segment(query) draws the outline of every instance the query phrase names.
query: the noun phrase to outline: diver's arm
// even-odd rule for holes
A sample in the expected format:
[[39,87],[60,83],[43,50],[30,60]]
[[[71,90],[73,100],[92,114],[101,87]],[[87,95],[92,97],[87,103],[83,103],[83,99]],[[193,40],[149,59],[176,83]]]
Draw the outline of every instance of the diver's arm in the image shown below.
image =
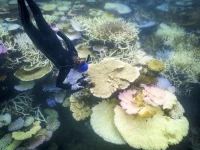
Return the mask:
[[70,68],[62,68],[58,70],[60,71],[59,72],[56,83],[56,86],[60,88],[70,90],[72,86],[72,85],[68,83],[69,84],[64,84],[63,82],[70,71]]
[[60,31],[58,31],[57,34],[59,36],[63,39],[66,44],[69,51],[72,51],[78,56],[77,50],[75,48],[73,44],[69,38],[63,33]]

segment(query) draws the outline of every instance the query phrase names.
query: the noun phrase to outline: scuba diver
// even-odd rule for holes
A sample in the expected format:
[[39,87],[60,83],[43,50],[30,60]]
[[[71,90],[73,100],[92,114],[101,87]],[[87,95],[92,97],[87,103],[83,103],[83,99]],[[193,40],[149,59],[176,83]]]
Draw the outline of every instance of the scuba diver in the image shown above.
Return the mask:
[[[59,72],[56,83],[56,86],[63,89],[67,89],[76,90],[84,88],[85,84],[85,83],[89,81],[89,78],[85,75],[84,74],[88,69],[88,62],[90,58],[89,54],[88,57],[86,61],[78,57],[78,55],[77,51],[70,40],[70,39],[57,29],[55,31],[55,26],[52,27],[48,25],[48,24],[43,17],[41,10],[33,0],[26,0],[32,12],[32,13],[37,25],[37,27],[35,27],[31,21],[29,13],[27,8],[25,4],[25,0],[18,0],[18,4],[19,14],[23,28],[32,41],[41,52],[59,69]],[[67,47],[67,49],[63,48],[62,44],[57,35],[63,39]],[[80,80],[77,79],[82,79]]]

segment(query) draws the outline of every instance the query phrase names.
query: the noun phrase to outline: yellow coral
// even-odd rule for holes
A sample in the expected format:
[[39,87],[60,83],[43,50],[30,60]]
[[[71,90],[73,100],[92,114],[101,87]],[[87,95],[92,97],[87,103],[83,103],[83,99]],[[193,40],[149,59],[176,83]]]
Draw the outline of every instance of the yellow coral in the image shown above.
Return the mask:
[[13,74],[22,81],[30,81],[41,78],[47,74],[52,70],[52,65],[48,64],[50,65],[46,65],[45,67],[38,68],[32,69],[34,70],[27,71],[23,69],[18,70]]
[[163,62],[159,60],[155,59],[147,61],[147,67],[153,71],[160,72],[164,70],[165,68],[165,66]]
[[33,135],[38,131],[41,129],[40,122],[39,121],[35,121],[33,124],[33,126],[30,130],[26,132],[18,131],[12,133],[12,138],[14,138],[16,140],[24,140],[32,137],[32,135]]
[[98,104],[94,107],[92,109],[92,113],[90,121],[91,124],[93,129],[95,132],[96,133],[105,140],[112,143],[119,144],[123,144],[127,143],[125,142],[120,134],[116,128],[114,124],[114,109],[117,104],[117,101],[113,99],[114,100],[103,101]]
[[73,95],[71,95],[70,100],[70,110],[71,110],[73,114],[71,115],[75,118],[74,119],[78,121],[83,120],[91,115],[91,109],[87,104],[82,101],[78,99]]
[[45,11],[51,11],[55,10],[57,6],[55,5],[57,4],[46,4],[41,8]]
[[14,150],[20,145],[22,141],[20,140],[13,140],[11,144],[7,146],[4,150]]
[[124,89],[128,87],[134,80],[138,78],[139,74],[139,69],[136,67],[132,67],[132,66],[121,61],[117,59],[113,58],[105,58],[99,63],[95,64],[91,64],[89,68],[88,73],[91,78],[91,80],[95,85],[94,87],[90,89],[91,93],[93,93],[93,95],[97,97],[106,98],[110,97],[112,93],[116,91],[118,89]]
[[179,119],[174,120],[169,117],[164,115],[164,113],[161,109],[157,108],[157,113],[151,118],[145,119],[147,118],[139,118],[141,117],[126,114],[124,110],[120,107],[116,106],[114,110],[115,114],[114,117],[114,121],[115,125],[120,133],[124,139],[131,147],[139,149],[152,150],[158,150],[165,149],[170,145],[179,143],[188,132],[189,126],[188,120],[183,116]]

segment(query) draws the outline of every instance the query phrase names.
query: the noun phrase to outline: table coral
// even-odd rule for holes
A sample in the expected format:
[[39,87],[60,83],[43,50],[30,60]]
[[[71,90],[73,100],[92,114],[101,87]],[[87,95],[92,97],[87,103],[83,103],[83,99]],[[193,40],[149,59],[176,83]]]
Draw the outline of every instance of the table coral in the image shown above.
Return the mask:
[[124,144],[126,143],[123,139],[119,132],[116,128],[114,124],[114,113],[113,109],[116,107],[117,103],[118,102],[114,99],[110,100],[106,100],[102,101],[98,104],[93,107],[92,110],[93,113],[92,113],[90,121],[92,127],[95,133],[97,134],[105,140],[112,143],[119,144]]
[[139,149],[152,150],[152,149],[156,150],[167,149],[169,145],[178,144],[188,132],[189,126],[188,120],[183,116],[179,119],[175,119],[169,118],[170,117],[164,115],[164,112],[159,109],[157,111],[156,115],[155,115],[151,118],[146,119],[126,114],[122,108],[118,106],[116,106],[114,110],[115,113],[114,118],[114,122],[118,130],[124,139],[131,147]]
[[91,78],[91,80],[95,85],[94,87],[90,89],[91,93],[95,96],[97,97],[106,98],[110,97],[112,93],[116,91],[118,89],[124,89],[128,87],[132,82],[139,77],[139,69],[136,67],[132,67],[132,66],[121,61],[117,59],[113,58],[105,58],[100,62],[96,64],[91,64],[89,68],[88,73]]

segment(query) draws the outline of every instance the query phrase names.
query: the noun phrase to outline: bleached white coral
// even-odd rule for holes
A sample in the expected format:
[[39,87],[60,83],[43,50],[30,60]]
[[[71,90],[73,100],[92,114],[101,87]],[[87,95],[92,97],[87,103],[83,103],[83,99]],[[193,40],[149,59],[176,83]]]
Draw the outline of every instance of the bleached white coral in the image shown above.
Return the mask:
[[105,42],[115,42],[113,43],[117,46],[123,45],[121,44],[130,45],[134,45],[138,37],[139,30],[132,25],[131,23],[124,20],[120,18],[116,18],[104,15],[100,16],[102,17],[97,17],[91,18],[80,16],[72,18],[71,22],[75,22],[77,23],[79,28],[85,31],[84,34],[89,37],[90,40],[99,40]]
[[51,62],[35,47],[30,39],[27,35],[28,34],[23,33],[21,34],[17,34],[15,38],[14,39],[14,43],[18,44],[17,45],[17,47],[16,51],[18,51],[23,55],[19,57],[17,57],[13,60],[11,60],[13,64],[18,64],[23,62],[25,63],[29,63],[31,67],[32,66],[39,67],[43,67],[49,64],[50,63],[51,65]]
[[182,37],[186,34],[185,33],[184,29],[176,25],[169,26],[163,23],[161,23],[158,30],[156,32],[156,36],[161,38],[164,42],[164,45],[170,46],[174,46],[175,39],[176,41],[177,39]]

